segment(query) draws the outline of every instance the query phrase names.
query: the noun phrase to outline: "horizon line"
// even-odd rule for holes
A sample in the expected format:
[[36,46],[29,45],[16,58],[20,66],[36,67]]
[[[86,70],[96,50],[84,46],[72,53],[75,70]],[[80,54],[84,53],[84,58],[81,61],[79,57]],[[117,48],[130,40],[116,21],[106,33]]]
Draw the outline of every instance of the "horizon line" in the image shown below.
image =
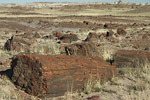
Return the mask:
[[[26,4],[26,3],[115,3],[115,2],[119,2],[119,1],[57,1],[57,2],[54,2],[54,1],[43,1],[43,2],[40,1],[35,1],[35,2],[12,2],[12,3],[11,2],[10,3],[8,2],[8,3],[5,2],[2,2],[2,3],[0,2],[0,4]],[[138,4],[147,4],[147,3],[144,3],[144,2],[142,3],[141,2],[137,2],[135,3],[136,2],[122,1],[122,2],[128,2],[128,3],[132,3],[135,4],[138,3]],[[149,4],[149,3],[148,3]]]

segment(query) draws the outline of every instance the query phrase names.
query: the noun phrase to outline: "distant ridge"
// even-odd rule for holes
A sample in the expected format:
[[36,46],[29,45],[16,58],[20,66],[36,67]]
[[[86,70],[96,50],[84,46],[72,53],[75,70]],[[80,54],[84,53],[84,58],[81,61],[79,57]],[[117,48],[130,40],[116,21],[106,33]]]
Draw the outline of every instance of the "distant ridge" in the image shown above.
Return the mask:
[[[20,4],[14,3],[5,3],[7,4],[0,3],[0,6],[5,7],[16,7],[17,6],[31,8],[35,8],[50,7],[61,7],[67,5],[80,5],[95,4],[122,4],[127,5],[138,4],[136,5],[142,4],[140,3],[134,3],[122,1],[120,2],[121,1],[117,1],[115,2],[39,2],[25,3]],[[147,4],[142,3],[143,4],[141,5],[145,5]],[[146,5],[149,5],[150,5],[150,2],[149,4]]]

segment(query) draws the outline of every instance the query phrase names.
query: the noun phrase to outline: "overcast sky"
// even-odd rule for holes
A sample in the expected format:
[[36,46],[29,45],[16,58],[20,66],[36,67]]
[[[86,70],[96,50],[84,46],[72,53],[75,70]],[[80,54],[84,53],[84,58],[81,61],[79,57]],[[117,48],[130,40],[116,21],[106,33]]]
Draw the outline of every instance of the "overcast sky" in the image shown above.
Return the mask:
[[[99,1],[100,2],[105,2],[103,1],[108,2],[112,2],[117,1],[119,0],[0,0],[0,3],[20,3],[33,2],[95,2]],[[150,0],[121,0],[123,1],[127,1],[137,3],[150,3]]]

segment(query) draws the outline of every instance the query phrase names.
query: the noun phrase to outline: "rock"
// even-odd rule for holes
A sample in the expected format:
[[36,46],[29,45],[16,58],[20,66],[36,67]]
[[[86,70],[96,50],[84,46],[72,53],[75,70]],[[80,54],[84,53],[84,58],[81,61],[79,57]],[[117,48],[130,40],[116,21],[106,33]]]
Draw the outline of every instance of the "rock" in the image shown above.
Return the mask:
[[110,30],[106,33],[106,37],[112,37],[114,33],[112,30]]
[[105,23],[104,26],[104,28],[111,28],[112,26],[112,24],[110,23]]
[[91,23],[88,21],[83,21],[84,24],[89,25]]
[[66,34],[62,36],[58,39],[60,39],[61,43],[72,43],[70,42],[75,41],[79,40],[79,39],[76,34]]
[[98,96],[94,96],[87,98],[87,100],[100,100],[100,97]]
[[117,51],[114,57],[114,62],[113,66],[114,65],[117,67],[129,67],[133,68],[138,67],[144,67],[148,65],[146,64],[150,64],[150,52],[143,51],[129,50],[120,50],[118,51]]
[[33,43],[33,41],[31,39],[25,38],[21,36],[12,36],[11,39],[7,40],[7,41],[4,46],[4,49],[9,51],[14,50],[20,52],[21,51],[28,52],[30,48],[30,47]]
[[54,37],[55,37],[59,38],[63,36],[63,34],[59,33],[61,32],[56,31],[54,32],[53,33]]
[[11,63],[11,68],[13,73],[10,78],[17,88],[24,90],[26,92],[31,95],[45,97],[51,97],[64,95],[65,92],[67,92],[68,88],[74,90],[82,89],[84,86],[90,75],[91,76],[92,74],[93,78],[91,79],[97,80],[95,79],[100,78],[102,80],[109,80],[115,75],[116,71],[115,66],[112,66],[108,63],[98,57],[88,57],[80,56],[54,55],[56,56],[48,55],[16,55],[18,56],[14,57]]
[[98,39],[99,36],[95,33],[92,33],[90,32],[85,40],[85,41],[89,41],[93,42],[94,39]]
[[1,62],[0,60],[0,65],[6,65],[6,62]]
[[124,36],[127,34],[127,33],[124,28],[118,28],[117,31],[118,34]]
[[150,39],[150,34],[146,33],[148,34],[144,34],[142,37],[142,39]]
[[52,35],[45,35],[47,36],[43,36],[42,39],[53,39],[55,37]]
[[147,47],[143,50],[149,51],[150,49],[149,47]]
[[25,34],[21,37],[30,39],[37,38],[41,38],[41,35],[38,33],[23,33]]
[[93,42],[83,42],[81,43],[76,43],[69,46],[67,46],[65,47],[65,51],[67,55],[75,55],[90,56],[99,56],[99,53],[96,46]]

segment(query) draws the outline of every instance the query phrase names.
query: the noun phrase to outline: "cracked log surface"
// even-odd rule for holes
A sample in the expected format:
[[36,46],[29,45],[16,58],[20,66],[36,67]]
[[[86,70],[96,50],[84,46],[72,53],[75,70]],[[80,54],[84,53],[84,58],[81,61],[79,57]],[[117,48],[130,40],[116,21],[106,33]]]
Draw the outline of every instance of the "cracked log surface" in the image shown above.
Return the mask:
[[98,57],[92,57],[86,56],[88,57],[82,56],[78,56],[70,55],[72,56],[62,55],[54,55],[56,56],[48,55],[16,55],[18,56],[14,57],[11,63],[11,66],[13,73],[11,77],[12,81],[16,86],[18,88],[23,90],[29,94],[37,96],[51,97],[64,95],[65,92],[68,91],[68,88],[73,88],[73,90],[82,89],[89,76],[93,74],[94,78],[99,78],[107,80],[111,79],[116,71],[115,66],[112,66],[108,63]]

